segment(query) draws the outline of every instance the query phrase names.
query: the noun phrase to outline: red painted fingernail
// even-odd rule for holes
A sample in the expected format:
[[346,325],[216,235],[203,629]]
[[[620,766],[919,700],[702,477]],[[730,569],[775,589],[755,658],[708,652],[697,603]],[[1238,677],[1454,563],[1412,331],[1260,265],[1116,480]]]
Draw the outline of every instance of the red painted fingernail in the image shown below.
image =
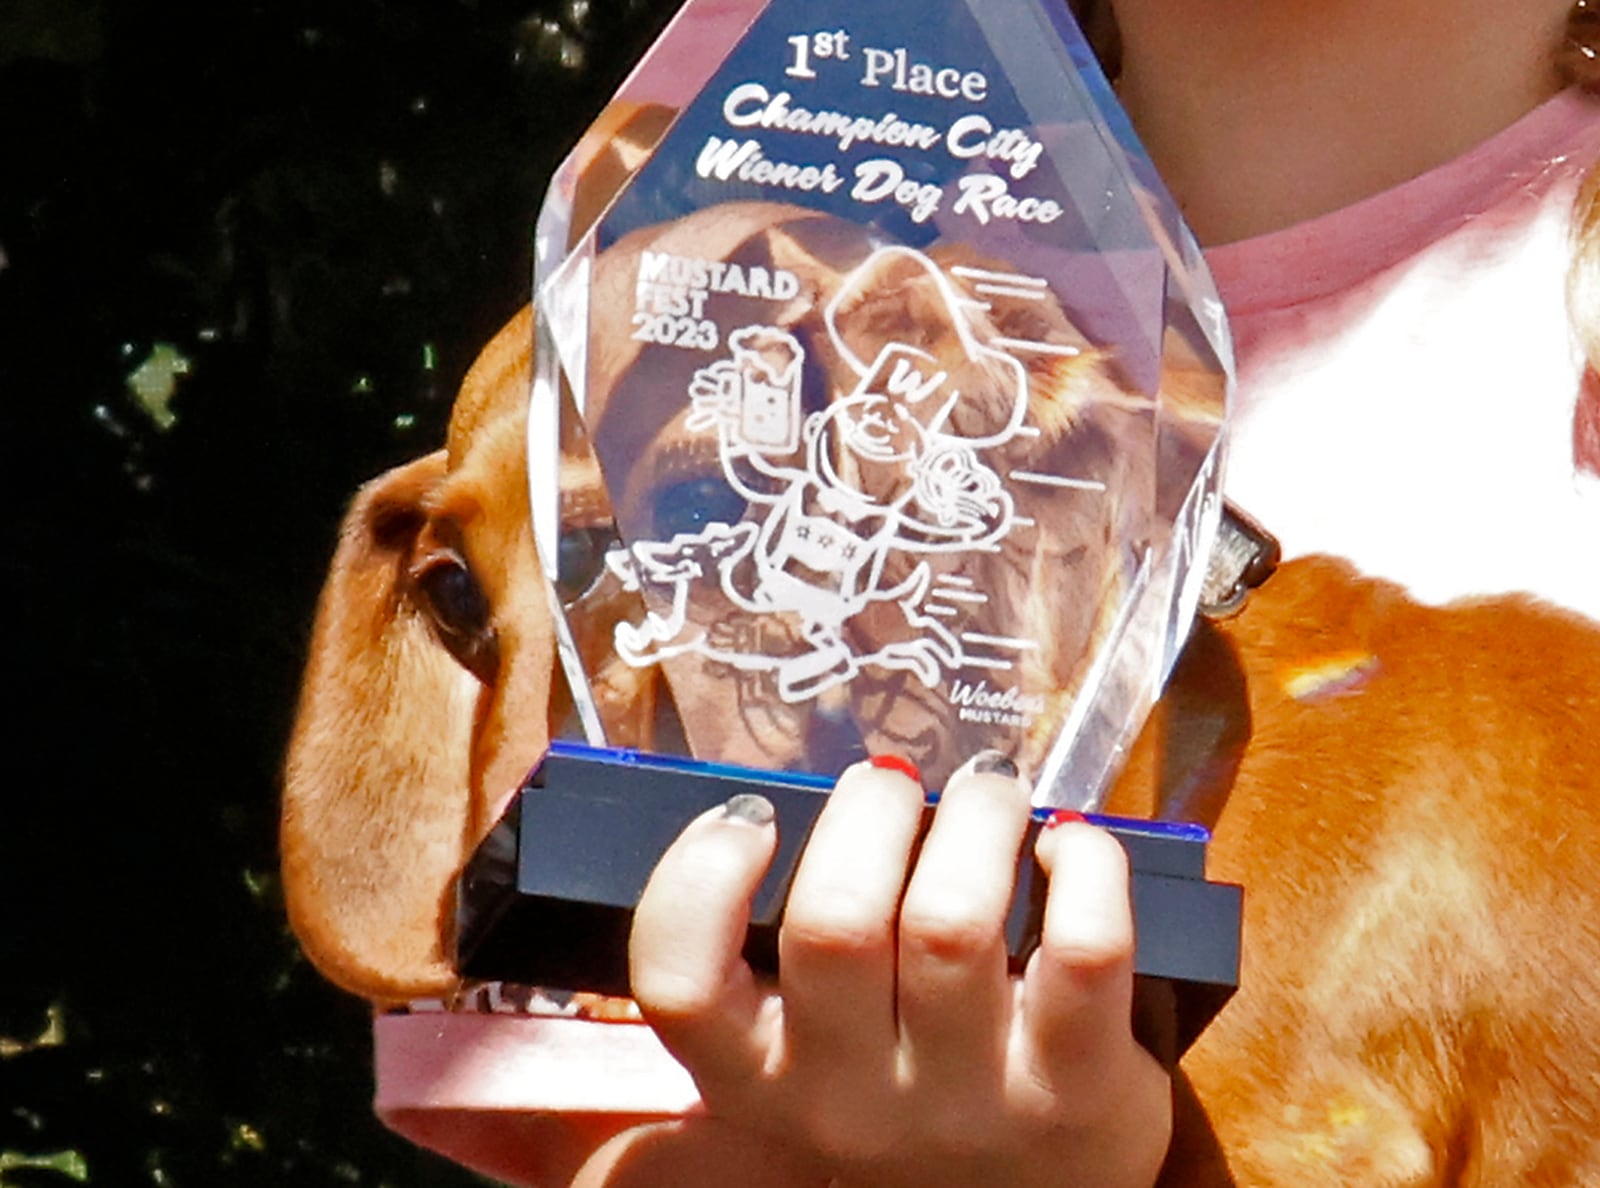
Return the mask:
[[1080,812],[1067,809],[1058,809],[1047,818],[1042,827],[1046,830],[1055,828],[1062,824],[1069,822],[1086,822],[1087,818]]
[[874,755],[869,758],[869,763],[876,768],[896,771],[905,775],[919,785],[923,782],[918,768],[907,759],[893,755]]

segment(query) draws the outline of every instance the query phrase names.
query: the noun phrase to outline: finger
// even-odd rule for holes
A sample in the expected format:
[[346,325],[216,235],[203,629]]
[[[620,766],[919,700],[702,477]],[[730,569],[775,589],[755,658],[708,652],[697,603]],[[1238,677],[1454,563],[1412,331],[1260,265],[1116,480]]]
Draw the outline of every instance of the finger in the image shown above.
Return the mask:
[[1127,857],[1119,842],[1103,830],[1076,820],[1042,830],[1036,852],[1050,880],[1039,947],[1030,959],[1024,978],[1022,1025],[1034,1071],[1043,1083],[1061,1083],[1078,1075],[1075,1070],[1096,1065],[1110,1056],[1115,1046],[1133,1047],[1130,1019],[1133,975],[1134,935]]
[[781,981],[786,1035],[795,1058],[830,1065],[839,1076],[877,1075],[892,1057],[895,1040],[894,991],[894,929],[908,861],[920,824],[925,792],[904,770],[862,763],[845,771],[813,829],[794,879],[780,936]]
[[589,1159],[572,1183],[570,1188],[826,1188],[832,1178],[809,1158],[788,1145],[712,1117],[697,1116],[676,1121],[636,1127],[616,1136]]
[[1011,1011],[1012,993],[1008,981],[1004,929],[1012,895],[1018,851],[1027,826],[1029,789],[1008,757],[993,751],[981,754],[950,778],[902,903],[899,934],[898,997],[902,1051],[910,1076],[933,1083],[970,1083],[986,1069],[998,1069]]
[[765,1039],[759,1026],[763,995],[742,955],[753,895],[771,861],[777,843],[772,804],[760,796],[744,794],[692,821],[659,861],[637,906],[630,941],[630,981],[641,1010],[670,1050],[692,1071],[703,1092],[716,1084],[741,1080],[762,1066]]

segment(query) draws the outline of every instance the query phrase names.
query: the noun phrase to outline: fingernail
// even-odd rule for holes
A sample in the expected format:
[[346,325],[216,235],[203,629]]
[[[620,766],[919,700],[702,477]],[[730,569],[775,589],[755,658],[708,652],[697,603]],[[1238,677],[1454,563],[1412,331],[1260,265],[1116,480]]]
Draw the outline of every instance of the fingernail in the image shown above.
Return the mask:
[[1046,830],[1053,829],[1065,823],[1072,822],[1084,823],[1087,819],[1083,813],[1069,809],[1057,809],[1045,821],[1042,828]]
[[893,755],[874,755],[869,758],[868,762],[873,766],[880,769],[897,771],[906,776],[919,785],[923,782],[917,767],[907,759]]
[[1018,767],[1011,757],[997,750],[984,750],[972,758],[972,769],[975,773],[986,774],[998,774],[1008,778],[1016,778],[1019,773]]
[[753,793],[745,793],[733,796],[725,802],[722,808],[722,819],[738,821],[756,826],[767,826],[775,820],[775,808],[766,797]]
[[962,776],[976,774],[996,774],[1009,779],[1016,779],[1019,774],[1018,766],[1006,753],[993,749],[986,749],[972,756],[952,775],[952,779]]

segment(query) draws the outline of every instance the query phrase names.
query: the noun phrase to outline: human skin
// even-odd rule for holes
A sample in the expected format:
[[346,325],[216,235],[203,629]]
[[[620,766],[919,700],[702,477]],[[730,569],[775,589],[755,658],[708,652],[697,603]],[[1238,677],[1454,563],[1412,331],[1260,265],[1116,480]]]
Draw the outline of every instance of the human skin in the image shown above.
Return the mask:
[[1167,1075],[1133,1040],[1128,1026],[1133,936],[1125,855],[1107,833],[1068,822],[1043,834],[1037,853],[1053,878],[1041,942],[1020,981],[1008,977],[1003,933],[1017,851],[1028,819],[1027,787],[1011,773],[964,769],[951,778],[907,884],[905,880],[924,808],[922,786],[901,772],[860,763],[843,774],[808,843],[786,910],[779,985],[758,984],[740,956],[749,900],[776,844],[773,825],[715,811],[695,822],[661,862],[639,906],[632,952],[634,995],[668,1047],[693,1071],[713,1118],[630,1132],[592,1160],[579,1185],[706,1184],[708,1161],[739,1184],[940,1185],[1144,1185],[1157,1174],[1171,1127]]
[[1118,95],[1202,243],[1213,245],[1273,231],[1351,204],[1446,162],[1517,120],[1564,85],[1553,63],[1572,0],[1158,0],[1111,0],[1123,43]]

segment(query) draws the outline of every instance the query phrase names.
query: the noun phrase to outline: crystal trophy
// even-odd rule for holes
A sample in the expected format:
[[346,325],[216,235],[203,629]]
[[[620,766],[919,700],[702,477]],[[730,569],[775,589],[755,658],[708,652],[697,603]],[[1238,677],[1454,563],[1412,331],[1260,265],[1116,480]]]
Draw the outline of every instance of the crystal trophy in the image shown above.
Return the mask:
[[[663,841],[634,839],[626,887],[593,893],[623,914],[604,928],[589,919],[584,946],[615,949],[625,941],[626,912],[665,841],[740,779],[776,795],[790,864],[832,776],[871,753],[908,758],[934,790],[971,754],[993,747],[1015,758],[1041,806],[1093,812],[1172,665],[1194,612],[1218,515],[1230,352],[1222,309],[1195,247],[1065,7],[1054,0],[929,0],[912,8],[883,0],[689,0],[554,178],[536,230],[536,382],[530,410],[528,464],[533,524],[555,603],[560,657],[586,746],[556,745],[515,811],[545,813],[539,862],[503,846],[462,884],[464,906],[543,863],[524,901],[555,904],[580,867],[618,867],[568,834],[616,839],[599,806],[627,796],[629,830],[661,806]],[[1199,845],[1154,825],[1123,827],[1133,857]],[[1219,986],[1237,960],[1237,888],[1222,910]],[[1153,857],[1147,875],[1214,889],[1194,861]],[[570,980],[583,972],[557,963],[534,972]],[[1138,903],[1142,949],[1156,916]],[[602,989],[626,990],[614,963]],[[782,916],[779,894],[756,930]],[[524,936],[506,950],[552,947]],[[467,948],[494,949],[469,927]]]

